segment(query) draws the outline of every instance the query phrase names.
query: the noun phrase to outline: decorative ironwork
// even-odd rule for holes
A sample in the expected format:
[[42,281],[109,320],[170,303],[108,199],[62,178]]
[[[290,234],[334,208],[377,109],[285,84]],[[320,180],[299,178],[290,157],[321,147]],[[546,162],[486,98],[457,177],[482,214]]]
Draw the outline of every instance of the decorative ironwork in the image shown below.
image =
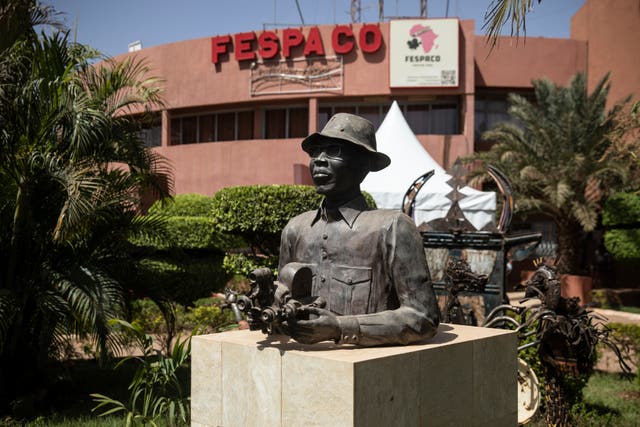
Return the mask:
[[555,267],[547,264],[541,264],[533,275],[525,284],[525,298],[519,302],[523,303],[532,298],[538,298],[540,303],[527,306],[500,305],[491,312],[482,326],[489,327],[504,327],[515,330],[520,342],[519,351],[536,346],[544,374],[545,394],[545,417],[547,425],[564,426],[571,426],[569,396],[565,385],[567,376],[586,379],[592,372],[595,361],[597,344],[604,344],[613,350],[623,371],[629,373],[630,369],[617,342],[606,325],[593,321],[606,319],[580,306],[578,298],[565,298],[560,295],[560,282]]
[[445,288],[447,292],[446,305],[443,316],[443,322],[468,325],[477,326],[477,319],[473,311],[469,309],[465,311],[458,297],[462,291],[479,293],[483,292],[487,283],[488,276],[474,273],[465,259],[452,257],[448,260],[445,275]]
[[325,92],[341,92],[343,88],[343,78],[344,70],[342,57],[315,57],[286,60],[257,62],[252,63],[250,74],[250,96],[300,93]]

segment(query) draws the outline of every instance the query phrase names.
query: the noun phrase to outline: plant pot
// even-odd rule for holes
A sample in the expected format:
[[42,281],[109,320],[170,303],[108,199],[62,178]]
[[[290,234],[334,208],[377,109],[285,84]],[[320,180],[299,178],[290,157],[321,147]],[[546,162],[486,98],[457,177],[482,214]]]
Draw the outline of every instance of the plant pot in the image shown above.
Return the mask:
[[580,299],[580,303],[582,306],[591,302],[592,277],[588,276],[582,276],[565,274],[561,276],[561,295],[566,298],[577,297]]

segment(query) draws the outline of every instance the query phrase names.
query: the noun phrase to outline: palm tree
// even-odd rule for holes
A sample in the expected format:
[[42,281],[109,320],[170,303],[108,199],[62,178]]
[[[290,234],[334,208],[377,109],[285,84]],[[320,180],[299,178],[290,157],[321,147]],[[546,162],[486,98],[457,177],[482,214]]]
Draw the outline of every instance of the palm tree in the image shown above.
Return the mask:
[[[483,139],[494,143],[490,151],[476,154],[473,158],[496,166],[504,172],[512,182],[516,196],[516,210],[522,213],[543,213],[556,223],[558,241],[557,266],[560,273],[573,274],[585,274],[584,245],[586,234],[596,228],[604,202],[608,196],[637,179],[638,164],[629,162],[614,149],[622,132],[620,127],[629,99],[618,102],[607,111],[606,102],[610,84],[607,75],[596,85],[591,94],[587,93],[585,74],[576,74],[567,87],[560,87],[545,79],[533,81],[535,100],[531,101],[514,94],[509,95],[510,106],[509,113],[516,123],[501,124],[483,135]],[[471,181],[479,185],[486,177],[477,174]]]
[[164,176],[169,172],[163,160],[144,147],[138,137],[140,126],[138,118],[122,112],[144,111],[144,107],[160,101],[158,79],[149,77],[147,67],[139,61],[129,60],[118,63],[107,59],[95,67],[90,64],[98,55],[90,48],[70,43],[64,33],[31,37],[28,27],[22,36],[16,35],[11,46],[3,50],[0,62],[0,235],[0,383],[18,385],[17,389],[2,392],[20,392],[19,388],[40,376],[52,357],[64,351],[70,334],[92,337],[103,356],[118,343],[110,332],[109,320],[122,314],[124,289],[131,263],[128,235],[144,224],[144,219],[135,214],[140,188],[154,188],[163,195]]

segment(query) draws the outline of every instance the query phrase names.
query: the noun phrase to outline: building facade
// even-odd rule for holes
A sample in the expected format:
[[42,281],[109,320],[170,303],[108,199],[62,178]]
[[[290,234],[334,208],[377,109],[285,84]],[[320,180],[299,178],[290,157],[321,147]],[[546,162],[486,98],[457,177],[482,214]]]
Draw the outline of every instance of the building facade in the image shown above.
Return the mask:
[[493,51],[486,45],[484,36],[476,36],[476,24],[473,20],[435,19],[405,20],[366,24],[312,26],[240,33],[185,41],[148,48],[121,56],[136,55],[147,60],[154,75],[164,79],[164,105],[153,110],[145,136],[147,143],[170,161],[174,169],[175,193],[213,194],[220,188],[237,185],[310,183],[307,155],[299,148],[302,137],[321,128],[331,115],[338,112],[354,112],[379,125],[392,102],[397,100],[409,124],[423,146],[436,161],[447,169],[458,157],[489,147],[480,140],[481,133],[496,123],[507,119],[507,93],[514,92],[531,95],[532,80],[545,77],[564,86],[576,72],[586,72],[591,85],[611,70],[613,86],[611,100],[640,92],[640,67],[637,43],[640,39],[640,4],[634,0],[588,0],[573,18],[570,39],[533,38],[519,39],[501,38]]

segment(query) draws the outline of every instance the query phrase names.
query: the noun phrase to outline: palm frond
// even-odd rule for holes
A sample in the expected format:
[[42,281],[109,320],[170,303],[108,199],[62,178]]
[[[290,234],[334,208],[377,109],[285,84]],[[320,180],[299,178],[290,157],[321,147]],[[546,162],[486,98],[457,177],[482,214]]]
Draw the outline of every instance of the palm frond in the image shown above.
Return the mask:
[[519,37],[521,30],[526,36],[526,15],[532,8],[533,0],[492,0],[484,16],[484,23],[481,29],[485,30],[487,42],[493,48],[497,43],[498,38],[504,26],[510,21],[510,35]]

